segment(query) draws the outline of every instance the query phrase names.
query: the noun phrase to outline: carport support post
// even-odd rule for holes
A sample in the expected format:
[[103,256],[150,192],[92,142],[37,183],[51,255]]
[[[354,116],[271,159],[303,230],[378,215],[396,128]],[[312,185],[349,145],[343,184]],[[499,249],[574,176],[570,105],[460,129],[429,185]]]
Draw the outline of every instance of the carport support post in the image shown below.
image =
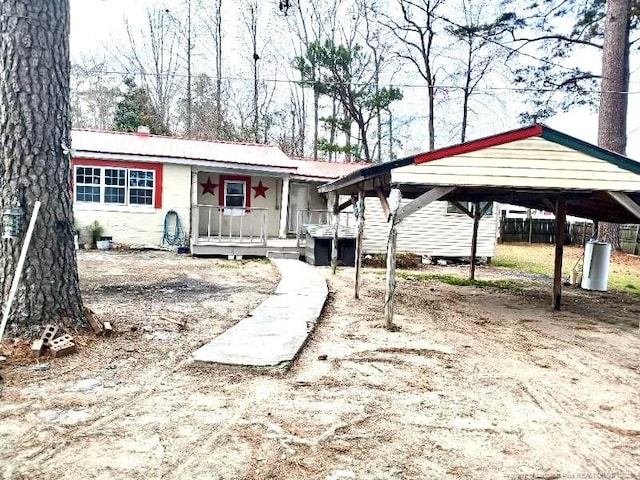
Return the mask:
[[482,214],[479,202],[473,202],[473,229],[471,249],[471,254],[470,277],[469,275],[470,280],[474,280],[475,278],[476,259],[477,253],[477,244],[479,224]]
[[359,299],[359,294],[361,275],[361,267],[363,244],[363,236],[365,220],[365,193],[361,188],[358,193],[357,210],[358,217],[357,218],[357,227],[355,269],[354,298]]
[[332,192],[329,196],[329,203],[331,204],[332,218],[333,236],[332,243],[331,260],[332,274],[336,274],[338,259],[338,250],[339,228],[339,198],[336,192]]
[[385,328],[389,330],[393,328],[394,303],[396,280],[395,276],[396,265],[397,225],[400,221],[397,217],[401,202],[401,193],[399,189],[392,189],[390,194],[391,212],[389,239],[388,238],[386,265],[387,265],[386,276],[386,289],[384,309],[384,320]]
[[561,305],[562,283],[562,271],[563,251],[565,236],[566,208],[566,201],[564,197],[558,197],[556,201],[555,215],[556,219],[556,240],[555,251],[554,274],[553,294],[552,305],[554,309],[559,310]]

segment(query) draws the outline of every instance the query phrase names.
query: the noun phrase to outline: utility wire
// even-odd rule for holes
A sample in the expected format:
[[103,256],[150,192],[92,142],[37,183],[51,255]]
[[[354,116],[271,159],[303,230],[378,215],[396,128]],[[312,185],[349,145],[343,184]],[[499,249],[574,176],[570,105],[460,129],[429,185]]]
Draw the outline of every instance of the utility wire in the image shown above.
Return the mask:
[[[164,73],[132,72],[108,70],[85,70],[85,74],[100,74],[128,76],[161,77],[176,77],[185,78],[189,75],[180,73]],[[510,87],[506,86],[500,87],[490,87],[477,88],[473,91],[502,91],[525,92],[553,92],[558,90],[558,87]],[[300,80],[269,78],[262,78],[258,81],[269,83],[294,84],[309,83]],[[599,93],[636,94],[640,94],[640,90],[619,91],[592,89],[582,89],[581,92],[588,93]],[[429,88],[427,84],[398,83],[394,83],[386,86],[396,88]],[[370,83],[360,82],[321,82],[326,85],[339,85],[366,86]],[[464,86],[441,84],[443,85],[435,85],[435,89],[452,90],[463,90]],[[222,77],[222,80],[231,81],[240,81],[253,82],[253,78],[245,77]],[[202,77],[204,74],[191,74],[192,78]],[[216,78],[206,75],[207,78],[215,79]]]

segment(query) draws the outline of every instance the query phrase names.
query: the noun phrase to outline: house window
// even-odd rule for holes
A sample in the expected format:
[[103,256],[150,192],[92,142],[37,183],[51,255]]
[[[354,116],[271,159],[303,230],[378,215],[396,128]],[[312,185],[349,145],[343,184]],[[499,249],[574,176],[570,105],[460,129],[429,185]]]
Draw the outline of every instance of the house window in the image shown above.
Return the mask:
[[136,170],[129,170],[129,204],[146,205],[153,205],[154,177],[154,171]]
[[104,169],[104,183],[105,186],[104,203],[125,204],[126,169]]
[[100,187],[101,169],[88,167],[76,167],[76,201],[100,203],[100,192]]
[[246,207],[246,183],[243,181],[226,181],[224,185],[225,185],[225,200],[224,207]]
[[[452,202],[447,202],[446,214],[457,214],[466,215],[466,213],[459,208]],[[493,216],[493,202],[480,202],[479,204],[481,212],[487,204],[491,204],[490,205],[483,216]],[[465,207],[469,212],[473,213],[473,202],[456,202]]]
[[[227,215],[241,215],[249,211],[251,204],[251,177],[238,175],[219,175],[219,181],[220,185],[219,192],[219,207],[233,207],[224,212]],[[240,210],[244,208],[246,210]]]
[[75,202],[81,202],[100,203],[112,205],[143,205],[154,206],[154,201],[156,189],[156,171],[130,168],[118,168],[110,166],[101,167],[75,166]]

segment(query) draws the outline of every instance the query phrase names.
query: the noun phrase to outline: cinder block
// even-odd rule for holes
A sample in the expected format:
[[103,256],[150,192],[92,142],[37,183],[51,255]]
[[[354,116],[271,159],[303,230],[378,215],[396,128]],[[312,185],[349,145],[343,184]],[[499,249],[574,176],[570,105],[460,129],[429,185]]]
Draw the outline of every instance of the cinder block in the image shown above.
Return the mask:
[[111,323],[105,321],[104,323],[103,321],[104,336],[107,337],[111,337],[113,330]]
[[42,340],[44,346],[48,346],[50,343],[55,337],[58,331],[58,326],[49,324],[44,326],[44,330],[41,336],[41,340]]
[[68,334],[66,334],[59,337],[58,337],[51,341],[49,346],[52,347],[57,345],[57,346],[68,343],[73,343],[73,339],[74,340],[72,336]]
[[51,345],[50,349],[52,357],[56,357],[57,358],[65,356],[76,352],[76,347],[74,343],[70,342],[63,343]]
[[41,354],[44,347],[44,342],[42,338],[34,341],[31,345],[31,355],[34,357],[39,357]]

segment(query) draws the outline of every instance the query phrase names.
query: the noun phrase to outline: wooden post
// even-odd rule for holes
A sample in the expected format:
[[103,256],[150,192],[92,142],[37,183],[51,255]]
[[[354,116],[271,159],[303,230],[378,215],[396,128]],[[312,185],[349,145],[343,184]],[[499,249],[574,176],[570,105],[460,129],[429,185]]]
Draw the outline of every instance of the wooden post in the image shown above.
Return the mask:
[[338,251],[339,229],[339,198],[337,193],[333,192],[330,196],[331,209],[332,213],[332,220],[333,234],[332,245],[331,260],[332,274],[336,274],[338,259]]
[[198,181],[198,172],[192,172],[192,176],[191,181],[192,185],[191,190],[192,199],[191,200],[191,207],[192,209],[190,230],[191,236],[191,246],[193,249],[193,245],[197,244],[198,240],[199,232],[199,218],[198,195],[198,190],[199,186]]
[[384,308],[384,320],[385,328],[389,330],[393,329],[394,305],[396,280],[395,275],[396,265],[397,225],[401,220],[398,216],[401,200],[401,193],[399,189],[392,189],[390,196],[392,206],[391,209],[390,229],[387,247],[386,269],[386,288]]
[[365,193],[362,189],[358,191],[357,210],[358,215],[357,220],[357,227],[355,269],[354,298],[359,299],[359,295],[361,271],[362,251],[363,247],[365,216]]
[[555,251],[554,274],[554,279],[552,305],[554,309],[559,310],[561,305],[562,283],[562,272],[563,250],[565,237],[564,233],[566,217],[566,201],[564,197],[559,197],[556,201],[555,215],[556,219],[556,240]]
[[470,280],[475,280],[475,275],[477,248],[477,244],[479,224],[482,214],[479,202],[473,202],[473,230],[471,248],[471,254],[470,277],[469,275]]
[[[282,186],[280,207],[279,230],[279,238],[283,239],[287,237],[288,227],[289,193],[290,181],[289,177],[285,177],[282,182]],[[297,216],[297,212],[293,212],[292,214]],[[295,230],[298,232],[300,226]]]

